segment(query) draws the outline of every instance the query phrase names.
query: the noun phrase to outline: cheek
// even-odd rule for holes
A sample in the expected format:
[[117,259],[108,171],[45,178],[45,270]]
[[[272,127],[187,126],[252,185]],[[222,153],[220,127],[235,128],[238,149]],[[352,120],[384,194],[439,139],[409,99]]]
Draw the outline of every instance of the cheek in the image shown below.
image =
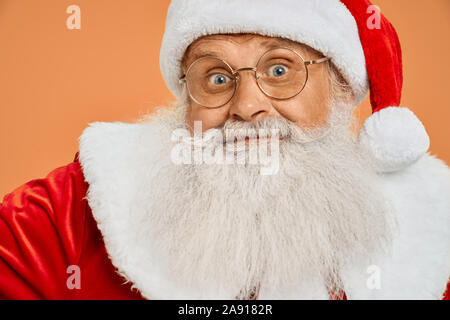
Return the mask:
[[274,106],[278,113],[287,119],[295,123],[299,126],[305,128],[325,125],[326,123],[329,112],[329,93],[328,88],[324,85],[315,86],[314,90],[310,87],[307,86],[303,92],[301,92],[298,96],[286,101],[278,101],[274,102]]
[[202,128],[203,132],[210,129],[215,128],[225,123],[228,118],[228,107],[223,107],[215,109],[210,109],[199,106],[194,103],[190,103],[187,112],[187,118],[186,120],[189,127],[192,128],[194,127],[194,121],[202,121]]

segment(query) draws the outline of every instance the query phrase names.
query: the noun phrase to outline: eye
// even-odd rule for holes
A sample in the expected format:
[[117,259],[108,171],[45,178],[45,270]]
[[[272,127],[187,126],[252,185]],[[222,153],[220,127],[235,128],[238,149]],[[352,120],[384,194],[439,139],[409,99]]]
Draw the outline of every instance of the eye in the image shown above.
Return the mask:
[[216,74],[209,77],[209,82],[213,83],[215,85],[223,85],[227,83],[231,80],[230,78],[222,74]]
[[269,76],[280,77],[284,76],[288,71],[288,68],[282,65],[274,65],[276,66],[272,66],[269,70]]

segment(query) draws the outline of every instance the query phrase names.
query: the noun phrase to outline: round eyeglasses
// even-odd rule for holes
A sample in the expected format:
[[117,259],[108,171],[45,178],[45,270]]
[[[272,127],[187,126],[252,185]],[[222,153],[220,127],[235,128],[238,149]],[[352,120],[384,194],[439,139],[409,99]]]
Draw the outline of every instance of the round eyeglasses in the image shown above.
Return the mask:
[[193,101],[202,106],[208,108],[219,108],[231,101],[237,89],[240,78],[239,73],[243,71],[249,71],[253,72],[258,86],[263,93],[269,97],[279,100],[285,100],[293,98],[302,92],[306,85],[309,74],[307,66],[324,62],[331,59],[327,57],[310,61],[305,61],[301,55],[292,49],[280,47],[268,51],[262,55],[258,62],[256,67],[248,67],[235,70],[225,61],[219,58],[212,56],[206,56],[198,59],[191,64],[186,73],[180,80],[180,83],[187,85],[187,89],[190,96]]

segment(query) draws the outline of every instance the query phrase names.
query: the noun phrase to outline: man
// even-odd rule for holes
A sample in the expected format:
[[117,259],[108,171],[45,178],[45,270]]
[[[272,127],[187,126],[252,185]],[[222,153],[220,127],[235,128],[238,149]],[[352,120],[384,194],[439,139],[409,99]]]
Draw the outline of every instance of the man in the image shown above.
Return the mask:
[[[180,102],[136,124],[94,123],[80,137],[80,151],[74,162],[49,174],[45,179],[31,181],[5,197],[0,210],[0,297],[11,299],[396,299],[443,299],[450,271],[449,228],[450,173],[446,164],[427,154],[429,139],[422,125],[410,110],[399,107],[402,83],[401,47],[394,29],[382,15],[379,27],[368,28],[367,0],[174,0],[169,10],[161,54],[161,69],[168,85]],[[352,134],[352,109],[365,98],[370,86],[374,114],[366,122],[357,140]]]

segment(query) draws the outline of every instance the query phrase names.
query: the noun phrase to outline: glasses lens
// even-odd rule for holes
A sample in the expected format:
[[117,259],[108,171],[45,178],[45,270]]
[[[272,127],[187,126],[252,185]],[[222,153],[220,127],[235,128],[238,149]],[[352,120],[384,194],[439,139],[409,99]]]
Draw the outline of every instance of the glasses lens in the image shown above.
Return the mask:
[[265,53],[258,64],[257,71],[258,84],[263,91],[268,95],[274,98],[281,99],[288,99],[294,97],[302,91],[306,83],[308,75],[304,61],[301,56],[288,49],[278,48]]
[[223,61],[219,59],[211,57],[206,57],[198,60],[190,67],[186,78],[188,89],[191,96],[197,103],[203,106],[213,108],[222,106],[231,100],[234,94],[235,88],[235,83],[231,68]]

